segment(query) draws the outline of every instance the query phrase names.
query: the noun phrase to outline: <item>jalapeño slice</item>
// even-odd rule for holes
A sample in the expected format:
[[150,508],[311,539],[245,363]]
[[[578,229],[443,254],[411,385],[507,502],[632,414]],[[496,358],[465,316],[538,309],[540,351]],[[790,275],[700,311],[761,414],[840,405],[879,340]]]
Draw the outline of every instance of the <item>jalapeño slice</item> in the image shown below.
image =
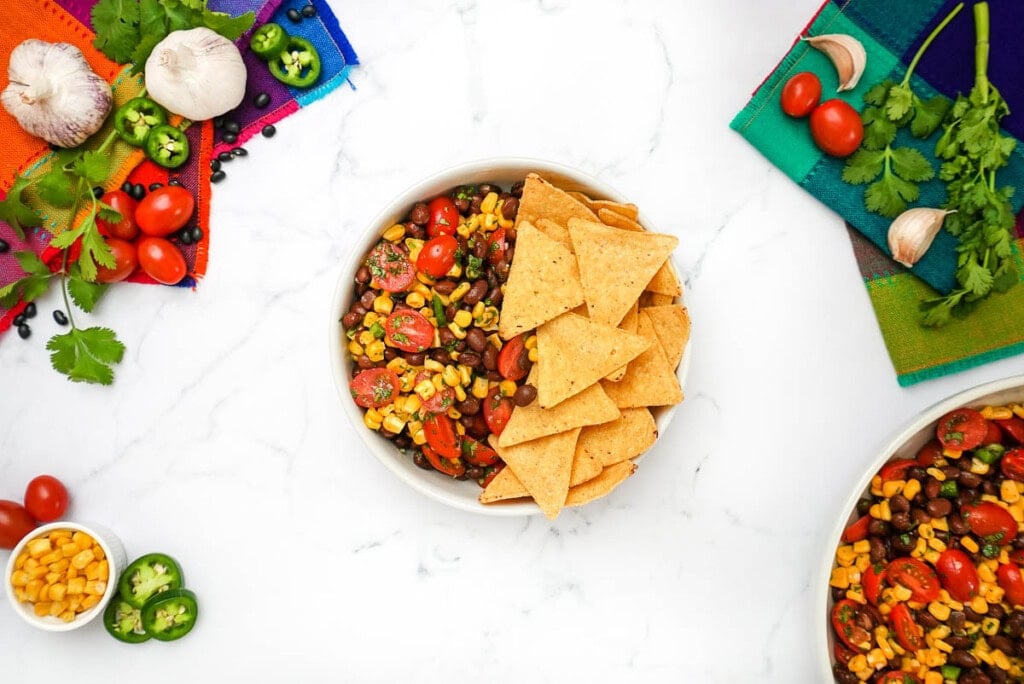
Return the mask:
[[155,595],[146,602],[141,612],[142,625],[146,632],[156,639],[162,641],[172,641],[185,636],[194,626],[198,616],[198,602],[195,594],[188,589],[178,588]]
[[289,35],[279,24],[268,22],[257,29],[253,34],[250,40],[250,47],[257,56],[265,61],[269,61],[279,56],[287,46]]
[[166,168],[176,168],[182,165],[189,158],[189,143],[185,133],[173,126],[166,124],[154,126],[145,141],[145,150],[148,157],[157,164]]
[[154,127],[167,123],[167,118],[166,112],[159,104],[147,97],[137,97],[126,102],[116,111],[114,124],[118,135],[128,144],[138,147],[142,147]]
[[310,41],[296,36],[289,36],[284,50],[269,62],[269,68],[273,76],[286,85],[298,88],[305,88],[314,84],[319,77],[321,70],[320,54]]
[[121,575],[118,584],[120,599],[135,608],[142,608],[148,599],[158,594],[180,588],[184,585],[183,574],[177,562],[168,555],[160,553],[151,553],[140,557],[132,562]]
[[142,625],[141,609],[132,606],[121,598],[120,595],[115,595],[104,611],[103,621],[106,629],[114,638],[127,643],[141,643],[151,638]]

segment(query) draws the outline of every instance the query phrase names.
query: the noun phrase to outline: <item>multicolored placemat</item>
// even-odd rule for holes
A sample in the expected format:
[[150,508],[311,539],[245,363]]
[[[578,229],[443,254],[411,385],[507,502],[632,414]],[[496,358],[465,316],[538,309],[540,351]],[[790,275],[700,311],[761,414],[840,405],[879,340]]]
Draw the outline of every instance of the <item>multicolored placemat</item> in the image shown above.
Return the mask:
[[[939,328],[922,328],[918,321],[920,300],[950,291],[954,285],[956,239],[942,230],[926,255],[910,271],[889,258],[886,235],[891,220],[865,210],[864,187],[847,184],[840,178],[845,161],[824,155],[813,143],[806,120],[787,117],[779,107],[780,90],[791,75],[808,70],[821,77],[825,98],[840,97],[861,112],[866,91],[886,78],[901,81],[912,58],[926,37],[959,3],[952,0],[920,0],[910,3],[894,3],[887,0],[828,0],[821,7],[730,125],[781,170],[847,221],[854,252],[901,386],[959,371],[1024,351],[1024,285],[1019,284],[1005,294],[993,295],[966,318]],[[1024,206],[1024,118],[1024,45],[1018,38],[1024,27],[1024,4],[1016,0],[989,0],[991,23],[991,49],[988,74],[1014,112],[1002,122],[1005,132],[1019,140],[1009,165],[998,172],[997,184],[1018,189],[1011,202],[1016,213]],[[915,92],[926,98],[939,93],[954,99],[959,92],[968,93],[974,82],[974,23],[971,2],[965,5],[924,54],[910,81]],[[855,90],[836,94],[838,78],[829,58],[799,38],[832,33],[850,34],[862,42],[867,53],[867,67]],[[918,206],[939,206],[945,199],[945,185],[937,179],[922,184]],[[921,142],[902,131],[897,144],[914,146],[932,158],[936,136]],[[1024,245],[1024,230],[1019,216],[1017,224],[1017,261]],[[1018,263],[1018,272],[1024,275],[1024,264]]]
[[[358,64],[358,58],[326,0],[209,0],[209,9],[237,15],[252,11],[256,18],[252,30],[270,20],[311,41],[320,53],[322,72],[315,86],[302,90],[280,84],[247,47],[251,30],[237,40],[249,73],[244,101],[226,116],[240,125],[236,140],[225,142],[220,131],[209,121],[190,126],[186,131],[193,153],[186,164],[172,172],[144,159],[142,153],[117,139],[106,151],[115,170],[104,190],[113,190],[127,181],[147,186],[174,180],[195,193],[198,208],[191,222],[201,229],[203,237],[198,242],[181,246],[190,270],[181,287],[194,287],[207,270],[210,229],[209,208],[212,193],[210,163],[213,156],[233,150],[272,125],[349,82],[350,70]],[[27,38],[74,44],[81,49],[93,70],[111,83],[116,106],[141,92],[142,78],[129,75],[130,68],[114,63],[92,46],[91,11],[97,0],[28,0],[0,4],[0,55],[9,56],[14,47]],[[58,252],[47,246],[52,234],[67,224],[68,212],[46,206],[31,190],[25,192],[25,200],[45,217],[42,227],[28,231],[23,242],[11,227],[0,220],[0,237],[10,245],[10,251],[0,255],[0,286],[7,285],[23,275],[13,253],[31,249],[55,270],[59,267]],[[7,112],[0,108],[0,132],[5,142],[0,147],[0,197],[5,196],[16,177],[44,172],[54,153],[44,141],[27,134]],[[24,301],[9,310],[0,309],[0,334],[9,329],[14,318],[24,307]],[[109,119],[104,128],[89,140],[94,146],[105,137],[112,124]],[[155,283],[141,272],[129,279],[134,282]],[[262,92],[269,96],[269,105],[256,105],[256,96]],[[0,73],[6,73],[7,59],[0,63]],[[300,12],[309,5],[316,11]],[[300,21],[292,20],[298,10]]]

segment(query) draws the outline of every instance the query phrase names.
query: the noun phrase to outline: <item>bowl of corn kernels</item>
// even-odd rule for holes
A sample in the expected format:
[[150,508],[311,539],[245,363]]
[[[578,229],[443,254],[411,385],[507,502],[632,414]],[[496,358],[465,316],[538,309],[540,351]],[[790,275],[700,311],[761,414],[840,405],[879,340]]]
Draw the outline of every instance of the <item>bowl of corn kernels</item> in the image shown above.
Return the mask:
[[821,680],[848,683],[868,681],[931,684],[1024,681],[1024,375],[984,384],[949,397],[924,411],[892,438],[869,466],[842,507],[822,561],[815,613]]
[[110,531],[99,525],[60,521],[38,527],[15,546],[8,561],[5,576],[7,596],[16,613],[32,626],[48,631],[58,632],[75,630],[87,624],[103,612],[116,590],[117,578],[127,562],[123,543]]

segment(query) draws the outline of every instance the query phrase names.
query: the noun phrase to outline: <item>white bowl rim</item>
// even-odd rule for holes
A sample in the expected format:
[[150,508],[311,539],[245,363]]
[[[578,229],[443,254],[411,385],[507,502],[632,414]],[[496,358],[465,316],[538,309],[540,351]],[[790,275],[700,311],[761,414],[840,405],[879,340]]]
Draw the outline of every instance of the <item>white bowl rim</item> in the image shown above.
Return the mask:
[[824,551],[821,557],[814,589],[813,607],[816,643],[822,681],[835,681],[832,672],[833,655],[829,609],[831,605],[829,583],[836,550],[843,531],[849,523],[858,501],[867,489],[874,474],[902,447],[923,430],[947,413],[959,407],[984,404],[987,398],[1001,393],[1019,390],[1024,399],[1024,374],[986,382],[963,390],[938,401],[918,414],[895,432],[871,462],[835,516],[835,522],[825,541]]
[[[542,174],[554,174],[588,185],[594,195],[624,204],[629,201],[620,192],[586,172],[556,162],[528,157],[509,156],[478,159],[449,166],[414,183],[395,195],[363,228],[356,240],[354,248],[344,259],[332,299],[328,327],[328,350],[330,354],[332,374],[343,411],[355,430],[365,430],[361,411],[353,402],[343,400],[348,393],[348,370],[340,346],[338,335],[339,314],[345,310],[350,286],[361,259],[363,246],[373,237],[380,234],[384,222],[397,220],[408,208],[411,202],[448,188],[468,182],[484,182],[466,180],[481,175],[485,178],[495,175],[533,171]],[[422,494],[460,510],[483,515],[508,517],[542,514],[541,509],[532,500],[484,505],[475,498],[454,495],[442,485],[451,482],[437,476],[433,479],[412,475],[396,456],[397,450],[380,437],[381,444],[372,446],[366,439],[362,441],[378,460],[400,479]],[[691,363],[692,339],[686,346],[677,373],[682,388]],[[659,418],[659,439],[678,407],[665,407]],[[650,229],[651,225],[640,211],[639,221]],[[680,271],[674,259],[670,259],[674,269]]]

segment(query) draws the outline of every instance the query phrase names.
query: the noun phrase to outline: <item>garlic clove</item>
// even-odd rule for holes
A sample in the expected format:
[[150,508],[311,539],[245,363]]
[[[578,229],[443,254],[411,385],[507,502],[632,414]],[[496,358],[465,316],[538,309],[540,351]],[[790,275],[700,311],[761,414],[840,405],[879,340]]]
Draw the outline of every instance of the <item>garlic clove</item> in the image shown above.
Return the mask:
[[908,268],[912,268],[915,263],[922,258],[931,245],[943,224],[945,216],[956,211],[922,207],[905,210],[891,223],[888,232],[888,243],[893,259]]
[[835,67],[839,78],[839,86],[836,91],[845,91],[855,88],[861,77],[866,66],[866,52],[862,43],[852,36],[845,34],[824,34],[817,36],[809,37],[805,39],[811,45],[828,56]]

